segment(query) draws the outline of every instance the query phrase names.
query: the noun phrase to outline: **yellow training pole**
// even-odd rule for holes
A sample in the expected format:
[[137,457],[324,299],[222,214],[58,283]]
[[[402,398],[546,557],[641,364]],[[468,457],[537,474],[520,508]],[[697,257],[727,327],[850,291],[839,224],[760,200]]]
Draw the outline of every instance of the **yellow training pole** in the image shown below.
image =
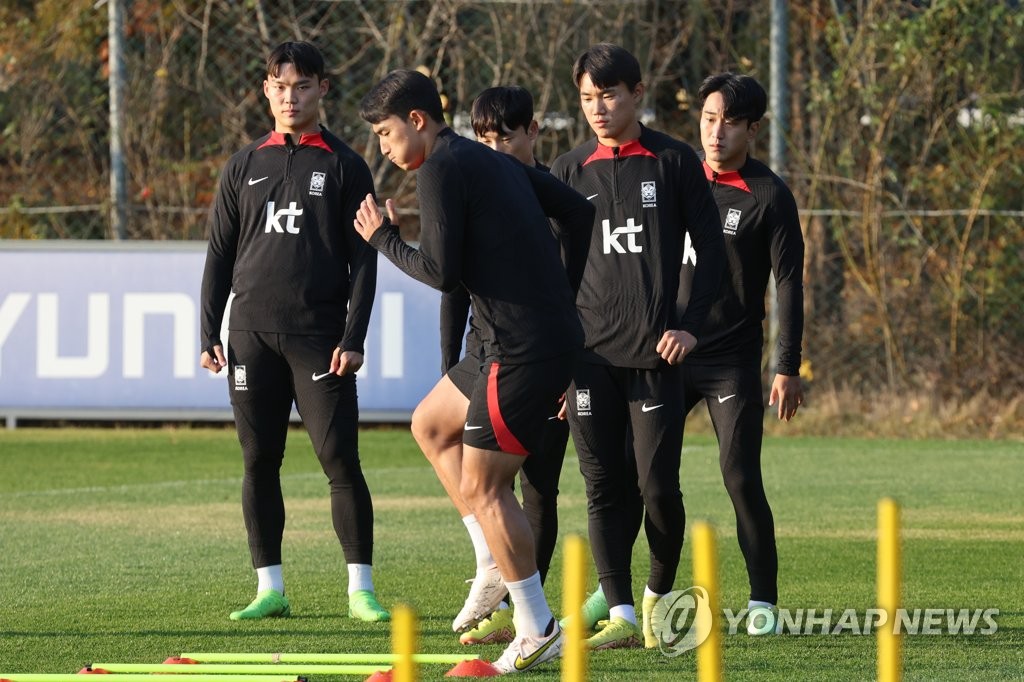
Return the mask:
[[565,549],[563,583],[563,612],[568,618],[564,636],[561,670],[561,679],[565,682],[585,682],[587,675],[587,654],[584,636],[582,610],[585,594],[587,571],[586,546],[584,541],[579,535],[569,535],[564,542]]
[[392,610],[392,643],[395,656],[392,671],[392,679],[396,682],[414,682],[417,678],[417,666],[414,656],[417,647],[416,616],[410,607],[403,605],[397,605]]
[[694,567],[693,576],[695,586],[703,587],[707,592],[711,623],[703,622],[709,617],[703,609],[697,609],[696,632],[710,631],[704,642],[697,647],[698,682],[720,682],[723,678],[722,646],[718,606],[718,577],[717,554],[714,530],[708,523],[698,522],[693,525],[693,555]]
[[901,599],[901,552],[899,532],[900,507],[892,498],[882,498],[878,504],[877,590],[878,607],[886,614],[886,622],[876,630],[878,653],[878,665],[877,670],[879,682],[899,682],[902,677],[901,646],[900,635],[895,632],[897,613]]

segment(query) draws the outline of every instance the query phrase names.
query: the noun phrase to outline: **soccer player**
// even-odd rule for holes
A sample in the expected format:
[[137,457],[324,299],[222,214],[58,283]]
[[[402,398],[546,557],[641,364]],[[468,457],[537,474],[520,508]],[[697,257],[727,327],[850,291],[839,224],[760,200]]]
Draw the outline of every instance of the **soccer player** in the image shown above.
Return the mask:
[[[728,264],[722,287],[702,328],[700,340],[680,369],[683,378],[686,414],[703,398],[719,441],[721,471],[736,514],[737,536],[747,569],[750,586],[749,609],[771,614],[777,601],[778,564],[772,511],[765,495],[760,463],[764,411],[761,375],[765,295],[770,272],[776,278],[779,327],[777,367],[768,398],[780,420],[790,421],[804,400],[800,376],[803,305],[802,280],[804,245],[796,202],[786,184],[764,164],[748,154],[767,107],[767,94],[753,77],[723,72],[706,78],[698,90],[701,140],[704,153],[704,171],[720,212]],[[692,263],[686,262],[681,273],[679,308],[684,311],[694,272]],[[748,616],[748,632],[765,632],[757,629]]]
[[533,98],[529,91],[519,86],[498,86],[483,90],[474,101],[471,110],[471,122],[478,141],[497,151],[511,155],[527,165],[544,170],[549,168],[535,160],[534,145],[539,134],[539,124],[534,118]]
[[[507,594],[477,521],[459,494],[463,425],[473,386],[482,364],[482,342],[474,320],[470,319],[465,356],[460,359],[462,340],[470,310],[470,296],[463,285],[441,295],[441,332],[442,362],[445,375],[413,412],[412,432],[460,514],[472,541],[477,564],[477,573],[465,604],[452,625],[463,644],[511,642],[514,636],[511,612],[501,598]],[[534,536],[537,565],[542,584],[546,577],[557,540],[557,505],[558,485],[568,437],[568,423],[558,418],[559,404],[552,402],[549,418],[543,426],[543,438],[539,453],[525,459],[519,475],[522,488],[523,508]],[[532,96],[526,89],[516,86],[497,86],[485,90],[474,100],[471,110],[471,121],[478,140],[495,150],[512,156],[528,166],[547,171],[534,157],[533,148],[539,129],[534,117]]]
[[[583,612],[587,627],[595,626],[598,614],[611,616],[587,642],[594,649],[643,646],[632,597],[630,563],[635,530],[632,519],[646,507],[651,553],[651,573],[645,593],[644,615],[654,608],[650,596],[670,592],[677,571],[685,520],[679,477],[683,424],[683,399],[678,372],[669,369],[683,361],[697,343],[696,335],[710,308],[724,264],[722,235],[716,208],[696,154],[690,146],[642,125],[637,117],[644,90],[638,60],[620,46],[605,43],[594,45],[576,59],[572,74],[579,91],[581,107],[596,137],[556,159],[551,172],[590,199],[597,208],[590,250],[577,301],[586,336],[585,349],[566,399],[569,421],[587,491],[590,542],[602,588],[588,599]],[[697,263],[685,313],[677,315],[680,267],[686,259]],[[635,452],[635,461],[627,456],[629,444]]]
[[[390,616],[376,599],[372,580],[373,514],[371,498],[359,462],[356,372],[363,363],[364,341],[376,286],[376,255],[351,227],[360,201],[374,190],[371,175],[363,159],[318,123],[318,107],[328,88],[323,57],[314,45],[289,41],[276,47],[267,60],[263,90],[275,121],[274,129],[234,154],[225,166],[210,220],[210,238],[202,286],[202,366],[214,373],[228,372],[229,393],[243,456],[242,505],[251,557],[258,581],[256,598],[245,608],[230,614],[232,621],[291,615],[283,579],[281,549],[285,518],[279,471],[283,460],[292,402],[296,405],[330,485],[332,521],[348,567],[349,616],[366,621],[384,621]],[[230,291],[235,291],[229,319],[230,345],[226,348],[219,335]]]
[[[393,70],[364,97],[359,112],[378,136],[381,152],[403,170],[416,170],[421,232],[420,250],[410,247],[399,238],[392,200],[386,202],[388,217],[382,215],[372,195],[368,195],[357,212],[356,227],[366,240],[411,277],[446,292],[462,284],[470,294],[483,363],[476,374],[463,427],[458,493],[476,519],[513,603],[516,637],[494,664],[502,672],[522,672],[559,655],[562,644],[561,630],[546,601],[537,568],[531,529],[510,485],[527,455],[540,453],[543,428],[553,404],[565,392],[583,336],[573,302],[594,210],[583,197],[551,176],[455,134],[444,122],[440,97],[432,80],[417,71]],[[553,217],[568,243],[568,273],[546,216]]]

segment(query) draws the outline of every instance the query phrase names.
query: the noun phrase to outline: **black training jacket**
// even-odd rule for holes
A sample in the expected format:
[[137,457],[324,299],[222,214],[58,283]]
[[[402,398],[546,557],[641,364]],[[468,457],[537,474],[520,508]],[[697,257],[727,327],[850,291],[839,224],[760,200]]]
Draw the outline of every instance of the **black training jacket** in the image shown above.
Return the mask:
[[[411,277],[442,291],[452,291],[462,284],[470,293],[475,323],[483,348],[482,360],[513,364],[539,361],[577,350],[582,344],[582,330],[574,307],[571,277],[581,269],[594,209],[580,195],[548,174],[528,167],[510,156],[494,152],[483,144],[459,136],[446,127],[436,138],[432,151],[417,171],[417,194],[420,206],[421,238],[419,251],[405,244],[388,220],[371,238],[371,244]],[[573,242],[567,268],[561,262],[558,242],[546,217],[554,218],[560,233]]]
[[[619,147],[603,146],[594,138],[556,159],[550,172],[590,199],[597,209],[588,259],[576,301],[586,335],[584,360],[613,366],[654,369],[662,362],[656,347],[666,329],[685,330],[697,337],[718,287],[724,264],[724,248],[717,211],[698,159],[691,146],[642,126],[640,137]],[[687,250],[701,255],[689,306],[683,315],[677,315],[676,303],[681,263]]]
[[[803,321],[803,291],[802,284],[804,245],[797,206],[791,192],[781,179],[760,161],[749,157],[740,170],[717,173],[704,163],[704,172],[719,208],[728,264],[719,292],[698,338],[698,346],[687,356],[687,362],[706,364],[744,364],[759,368],[764,338],[762,322],[765,316],[765,297],[769,274],[775,272],[779,327],[777,373],[789,376],[799,375]],[[679,307],[685,310],[694,270],[693,264],[687,260],[682,267]]]
[[229,292],[234,291],[228,329],[312,335],[336,335],[342,350],[364,353],[364,343],[376,286],[376,254],[354,230],[354,218],[361,200],[374,192],[371,174],[364,160],[329,131],[304,135],[297,141],[278,132],[270,132],[233,155],[224,168],[209,224],[210,238],[202,286],[201,334],[206,347],[220,343],[219,332]]

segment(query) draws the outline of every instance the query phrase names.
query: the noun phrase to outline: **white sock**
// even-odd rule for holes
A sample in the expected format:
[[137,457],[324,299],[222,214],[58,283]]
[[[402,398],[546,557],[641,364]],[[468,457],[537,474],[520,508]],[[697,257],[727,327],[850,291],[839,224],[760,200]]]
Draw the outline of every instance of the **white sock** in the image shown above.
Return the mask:
[[374,588],[372,580],[372,566],[368,564],[347,564],[348,572],[348,594],[351,595],[356,591],[363,590],[374,592]]
[[660,598],[666,596],[663,594],[657,593],[653,591],[647,586],[645,586],[644,594],[644,598],[654,596]]
[[540,637],[544,635],[553,617],[544,594],[539,571],[524,580],[506,583],[514,607],[513,622],[517,637],[525,636]]
[[473,545],[477,568],[477,572],[480,573],[496,564],[492,556],[482,530],[474,514],[471,514],[461,518],[468,532]]
[[256,568],[258,583],[257,592],[261,592],[267,589],[273,589],[284,595],[284,584],[281,564]]
[[623,605],[612,606],[610,609],[610,619],[623,618],[636,626],[637,623],[634,605],[623,604]]

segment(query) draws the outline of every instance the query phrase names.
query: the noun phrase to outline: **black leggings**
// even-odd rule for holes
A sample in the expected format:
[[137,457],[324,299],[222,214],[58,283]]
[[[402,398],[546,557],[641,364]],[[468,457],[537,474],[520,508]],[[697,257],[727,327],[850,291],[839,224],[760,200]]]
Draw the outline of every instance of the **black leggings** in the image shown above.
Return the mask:
[[679,478],[682,437],[683,405],[678,373],[668,369],[642,370],[579,362],[576,375],[567,395],[571,429],[587,491],[590,543],[600,582],[610,606],[634,603],[631,586],[632,549],[639,527],[638,517],[646,507],[651,566],[650,587],[656,591],[671,591],[678,567],[685,525],[685,516]]
[[293,398],[329,484],[333,525],[347,563],[372,564],[373,512],[370,494],[360,466],[358,447],[358,409],[355,376],[322,375],[327,372],[336,340],[329,337],[231,331],[229,350],[229,388],[243,460],[242,507],[253,565],[257,568],[281,563],[281,547],[285,521],[285,507],[281,490],[280,474]]

